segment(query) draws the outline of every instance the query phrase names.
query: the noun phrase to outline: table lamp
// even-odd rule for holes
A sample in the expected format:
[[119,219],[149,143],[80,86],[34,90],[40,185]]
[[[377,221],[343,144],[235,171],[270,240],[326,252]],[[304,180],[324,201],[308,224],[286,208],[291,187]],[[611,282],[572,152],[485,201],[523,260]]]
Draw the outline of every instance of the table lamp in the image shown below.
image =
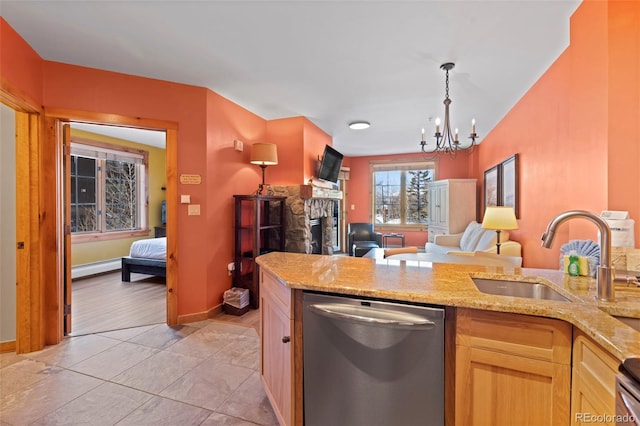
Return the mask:
[[503,206],[493,206],[486,208],[482,224],[482,228],[486,229],[495,230],[497,234],[496,246],[497,250],[497,254],[500,254],[500,234],[502,230],[513,230],[518,229],[518,226],[513,207]]
[[265,185],[265,170],[268,165],[278,165],[277,148],[276,144],[264,143],[254,143],[252,147],[250,162],[251,164],[255,164],[260,166],[262,170],[262,182],[259,186],[257,193],[259,196],[263,192]]

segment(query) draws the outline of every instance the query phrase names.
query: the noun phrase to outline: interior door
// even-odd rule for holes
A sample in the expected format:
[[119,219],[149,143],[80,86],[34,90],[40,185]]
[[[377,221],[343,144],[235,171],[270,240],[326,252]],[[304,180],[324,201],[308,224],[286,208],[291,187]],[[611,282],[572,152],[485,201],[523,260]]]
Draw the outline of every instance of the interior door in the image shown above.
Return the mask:
[[70,153],[71,133],[71,128],[69,124],[64,124],[63,127],[63,189],[64,193],[63,214],[63,228],[64,250],[63,268],[64,290],[63,298],[64,300],[64,321],[64,334],[67,335],[72,332],[71,325],[72,280],[71,271],[71,176],[71,157]]

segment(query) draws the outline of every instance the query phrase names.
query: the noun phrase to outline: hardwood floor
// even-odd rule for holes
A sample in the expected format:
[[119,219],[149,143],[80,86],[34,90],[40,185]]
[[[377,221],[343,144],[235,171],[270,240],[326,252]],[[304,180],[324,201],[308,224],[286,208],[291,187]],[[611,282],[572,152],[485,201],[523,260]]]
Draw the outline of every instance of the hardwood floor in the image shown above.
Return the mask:
[[75,336],[154,324],[166,323],[166,292],[165,279],[161,277],[153,277],[142,274],[131,274],[131,282],[121,282],[120,270],[112,273],[72,281],[72,329],[71,336]]

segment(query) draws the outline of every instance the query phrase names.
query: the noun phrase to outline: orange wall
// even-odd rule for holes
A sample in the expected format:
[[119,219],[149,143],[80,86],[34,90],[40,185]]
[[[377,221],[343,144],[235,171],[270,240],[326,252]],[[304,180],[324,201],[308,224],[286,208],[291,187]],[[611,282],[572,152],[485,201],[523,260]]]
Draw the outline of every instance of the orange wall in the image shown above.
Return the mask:
[[[560,227],[552,250],[540,248],[540,237],[550,220],[557,214],[565,210],[582,209],[599,214],[601,210],[628,210],[635,220],[640,220],[638,164],[640,110],[638,106],[640,74],[640,2],[585,0],[571,19],[570,45],[551,67],[482,142],[478,162],[477,178],[482,179],[482,171],[516,153],[520,153],[520,229],[510,234],[523,244],[523,264],[529,267],[558,268],[559,247],[570,239],[597,239],[595,226],[584,220],[569,221]],[[636,242],[639,230],[636,225]]]
[[[607,208],[629,210],[633,218],[640,221],[640,180],[638,175],[640,128],[640,2],[585,0],[571,19],[571,45],[483,141],[478,154],[453,161],[443,157],[438,167],[437,179],[475,177],[482,183],[483,171],[517,152],[520,156],[521,229],[511,234],[523,244],[525,266],[555,268],[558,263],[558,247],[569,238],[596,238],[592,225],[574,221],[562,226],[553,250],[539,248],[539,238],[551,217],[564,210],[580,208],[596,212]],[[204,88],[185,85],[45,61],[0,17],[0,73],[2,85],[15,95],[46,107],[65,108],[173,121],[178,123],[178,173],[201,174],[206,185],[179,185],[179,194],[191,194],[193,203],[201,204],[202,216],[187,216],[185,206],[179,205],[178,250],[180,255],[178,315],[202,312],[220,303],[222,291],[231,285],[225,266],[231,259],[232,193],[252,193],[260,181],[260,169],[248,163],[249,147],[242,153],[232,150],[233,139],[241,139],[249,144],[262,141],[277,143],[280,165],[267,168],[267,182],[277,184],[304,183],[311,173],[314,161],[331,138],[303,117],[267,121]],[[351,169],[347,198],[348,222],[371,221],[369,160],[420,159],[420,154],[402,155],[347,158],[345,162]],[[407,233],[407,245],[422,245],[426,239],[425,232]],[[640,241],[640,224],[636,228],[636,240]]]
[[[377,161],[420,161],[425,159],[421,153],[404,154],[373,156],[350,157],[345,160],[345,166],[350,167],[350,179],[347,185],[346,205],[347,223],[358,222],[372,222],[371,200],[372,184],[370,169],[370,163]],[[470,177],[468,170],[473,162],[473,155],[468,157],[464,154],[459,156],[454,160],[448,157],[443,157],[437,160],[436,171],[436,179],[465,178]],[[392,229],[385,226],[384,233],[397,231],[405,234],[405,245],[410,246],[424,246],[427,240],[427,234],[426,229],[418,231],[409,231],[405,228]],[[416,149],[419,150],[419,143],[416,143]]]
[[[170,121],[178,123],[178,174],[199,174],[204,184],[198,185],[178,185],[178,194],[190,194],[192,204],[200,204],[201,216],[187,216],[187,206],[178,203],[178,252],[179,260],[178,281],[179,285],[178,316],[204,312],[222,302],[222,293],[231,286],[231,279],[227,274],[227,263],[232,260],[233,242],[233,211],[232,194],[252,194],[261,180],[259,167],[249,164],[250,147],[253,142],[262,141],[277,143],[279,147],[279,165],[266,170],[268,182],[284,184],[304,183],[305,139],[309,139],[306,156],[317,156],[316,148],[317,140],[331,140],[328,136],[302,117],[279,120],[271,128],[281,129],[283,134],[293,128],[293,136],[281,140],[278,133],[269,134],[267,121],[205,88],[197,87],[42,60],[4,21],[0,20],[2,39],[2,61],[1,65],[3,87],[15,95],[35,99],[35,104],[50,108],[63,108]],[[244,152],[235,151],[232,144],[236,138],[248,143]],[[270,171],[280,169],[284,175],[280,178],[270,179]],[[308,126],[310,135],[305,136],[304,131]]]
[[[207,172],[205,185],[207,208],[203,214],[201,228],[184,230],[189,247],[187,253],[202,252],[198,259],[205,267],[204,271],[200,267],[195,272],[206,279],[206,308],[214,307],[222,302],[222,295],[232,284],[227,272],[227,264],[233,261],[234,194],[249,194],[254,193],[261,179],[260,168],[249,163],[250,146],[245,145],[245,151],[239,152],[234,150],[233,142],[236,138],[245,141],[265,140],[266,126],[265,120],[211,91],[207,91],[207,119],[205,155]],[[180,281],[181,291],[184,282]]]
[[[58,63],[44,61],[44,106],[110,113],[128,116],[141,117],[174,121],[178,123],[178,173],[201,175],[207,182],[207,167],[206,136],[207,122],[206,111],[207,90],[202,88]],[[178,194],[190,194],[192,204],[201,204],[201,216],[187,216],[187,206],[179,203],[178,232],[178,280],[179,286],[178,315],[207,311],[207,276],[203,268],[211,259],[209,254],[215,243],[191,236],[209,234],[208,229],[211,225],[207,221],[209,202],[217,191],[210,191],[207,185],[178,185]]]
[[629,210],[636,222],[636,247],[640,242],[640,169],[638,165],[640,161],[640,2],[620,2],[611,3],[608,10],[609,20],[608,34],[609,40],[608,49],[609,85],[608,122],[610,123],[608,130],[609,151],[608,166],[609,195],[608,202],[610,210]]
[[332,138],[305,117],[294,117],[282,119],[267,121],[267,139],[278,146],[279,165],[267,168],[266,181],[273,184],[286,185],[306,184],[308,180],[316,175],[315,166],[317,158],[323,154],[325,144],[332,145]]
[[304,183],[304,176],[302,164],[304,155],[303,136],[304,117],[295,117],[267,121],[267,139],[278,145],[278,156],[279,164],[275,166],[271,166],[266,169],[266,180],[268,183],[281,185],[292,184],[300,184]]
[[[571,239],[598,239],[594,225],[584,220],[570,221],[561,226],[552,250],[540,248],[540,238],[550,220],[557,214],[567,210],[582,209],[598,213],[603,210],[627,210],[636,221],[640,220],[640,141],[640,15],[640,2],[584,0],[570,20],[570,46],[502,120],[482,141],[478,152],[457,168],[441,167],[438,179],[450,177],[476,177],[482,194],[483,172],[518,152],[520,157],[520,229],[509,234],[523,244],[524,266],[543,268],[558,268],[559,246]],[[347,204],[350,222],[370,221],[370,182],[368,162],[373,159],[389,157],[357,157],[349,159],[351,170],[350,187]],[[408,245],[418,245],[427,237],[408,236]],[[640,221],[636,228],[636,242],[640,241]],[[355,210],[350,210],[350,204],[355,204]]]
[[0,17],[0,79],[3,89],[7,90],[15,96],[19,97],[35,106],[41,105],[42,101],[42,60],[38,54],[24,41],[2,17]]
[[[226,270],[227,263],[232,260],[233,194],[246,194],[254,192],[261,178],[259,168],[248,163],[251,143],[260,141],[275,142],[279,148],[279,165],[267,169],[267,182],[282,184],[304,183],[311,175],[312,160],[322,153],[325,143],[331,144],[331,138],[302,116],[269,122],[204,88],[75,66],[44,60],[0,17],[0,75],[3,88],[36,106],[82,110],[178,122],[178,173],[202,175],[204,185],[179,185],[178,193],[191,195],[192,203],[201,205],[201,216],[188,216],[184,205],[179,204],[178,233],[179,281],[178,316],[203,312],[222,302],[222,292],[232,285]],[[232,150],[235,138],[248,143],[244,152]]]

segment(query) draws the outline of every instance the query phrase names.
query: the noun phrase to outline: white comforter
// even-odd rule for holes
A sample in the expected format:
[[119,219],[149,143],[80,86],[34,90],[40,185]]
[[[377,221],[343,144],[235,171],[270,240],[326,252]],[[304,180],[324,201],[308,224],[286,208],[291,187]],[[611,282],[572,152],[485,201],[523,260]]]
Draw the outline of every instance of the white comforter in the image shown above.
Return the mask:
[[130,257],[142,258],[157,259],[166,260],[166,237],[159,238],[153,238],[134,241],[130,249]]

